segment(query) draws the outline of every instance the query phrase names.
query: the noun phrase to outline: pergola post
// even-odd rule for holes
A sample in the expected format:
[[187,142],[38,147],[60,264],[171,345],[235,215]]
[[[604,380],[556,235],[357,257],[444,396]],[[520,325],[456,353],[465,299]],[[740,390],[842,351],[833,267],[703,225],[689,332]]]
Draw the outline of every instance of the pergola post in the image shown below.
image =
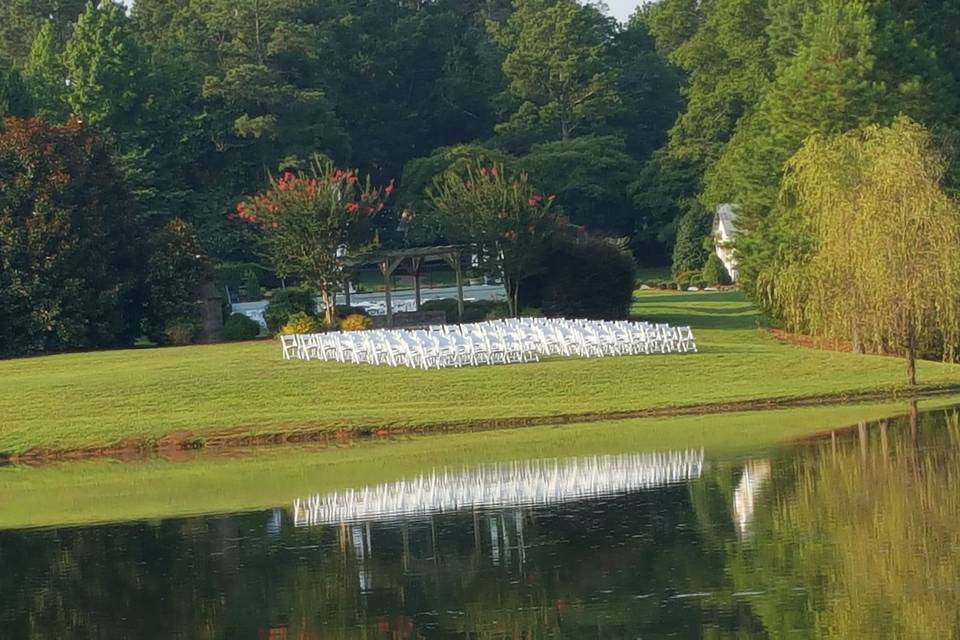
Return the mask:
[[412,257],[411,260],[413,277],[414,277],[415,304],[415,308],[418,313],[421,309],[421,283],[420,279],[421,273],[421,269],[423,261],[423,257]]
[[464,309],[464,301],[463,282],[461,260],[462,252],[458,249],[451,249],[443,254],[444,259],[454,271],[456,276],[458,311],[458,322],[462,322]]
[[380,262],[380,268],[384,276],[385,292],[385,303],[387,322],[389,328],[393,328],[392,288],[392,275],[404,258],[399,258],[391,261],[389,257]]
[[453,256],[454,268],[456,276],[458,309],[458,322],[462,322],[464,311],[464,301],[463,280],[462,267],[461,252],[458,250],[453,252]]

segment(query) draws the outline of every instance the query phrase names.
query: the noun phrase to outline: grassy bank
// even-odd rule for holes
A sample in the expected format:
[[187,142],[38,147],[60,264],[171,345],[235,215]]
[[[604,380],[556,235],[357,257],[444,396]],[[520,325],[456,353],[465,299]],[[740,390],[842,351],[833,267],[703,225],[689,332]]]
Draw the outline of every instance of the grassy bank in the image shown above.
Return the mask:
[[[529,365],[422,371],[329,363],[281,361],[276,342],[62,355],[0,362],[0,452],[15,454],[37,449],[60,450],[103,447],[127,440],[155,441],[171,434],[202,440],[214,433],[263,434],[316,430],[416,429],[448,423],[476,423],[540,417],[638,411],[657,408],[880,391],[905,391],[903,363],[896,359],[808,350],[779,343],[759,328],[754,309],[738,293],[640,294],[633,311],[641,318],[692,325],[702,349],[700,354],[591,359],[560,359]],[[920,362],[919,379],[926,388],[960,385],[960,366]]]
[[[907,402],[893,402],[662,419],[629,420],[603,424],[583,424],[365,441],[330,446],[266,447],[214,455],[204,452],[182,452],[177,460],[161,459],[132,463],[103,459],[44,465],[37,467],[19,465],[0,468],[0,529],[141,520],[286,507],[297,497],[412,478],[439,468],[458,469],[473,465],[526,459],[557,458],[703,448],[711,463],[764,454],[784,441],[908,412]],[[960,398],[944,398],[921,402],[926,410],[959,402]]]

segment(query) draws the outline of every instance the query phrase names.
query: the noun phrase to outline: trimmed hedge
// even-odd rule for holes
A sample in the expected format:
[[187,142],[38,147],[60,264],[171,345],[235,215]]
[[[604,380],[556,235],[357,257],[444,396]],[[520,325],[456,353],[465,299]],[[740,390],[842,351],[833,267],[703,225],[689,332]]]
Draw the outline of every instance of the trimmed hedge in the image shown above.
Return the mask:
[[731,283],[731,278],[725,266],[722,261],[716,253],[711,253],[704,267],[702,274],[702,279],[712,285],[727,285]]
[[298,313],[303,313],[310,316],[316,315],[317,311],[315,296],[311,291],[301,288],[290,287],[286,289],[276,290],[272,293],[269,304],[263,316],[271,333],[276,333],[287,323],[292,316]]
[[[490,300],[480,300],[476,301],[464,301],[463,323],[471,323],[483,321],[488,319],[506,317],[508,314],[506,302]],[[456,299],[445,298],[426,301],[421,306],[421,311],[445,311],[447,323],[458,323],[458,307]]]
[[260,325],[254,320],[240,313],[232,313],[224,324],[223,331],[224,339],[228,341],[240,341],[253,340],[259,335],[260,329]]
[[610,241],[598,240],[562,241],[547,248],[543,256],[541,273],[522,282],[519,293],[521,308],[533,307],[541,309],[546,316],[597,319],[622,319],[627,317],[633,299],[636,265],[630,252]]

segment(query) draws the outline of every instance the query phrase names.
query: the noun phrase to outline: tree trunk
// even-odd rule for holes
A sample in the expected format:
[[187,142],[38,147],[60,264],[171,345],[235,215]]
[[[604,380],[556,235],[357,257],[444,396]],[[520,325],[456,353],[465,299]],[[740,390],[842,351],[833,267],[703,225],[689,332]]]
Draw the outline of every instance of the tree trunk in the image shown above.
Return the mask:
[[860,337],[860,332],[858,326],[854,322],[852,329],[852,346],[853,352],[859,354],[863,354],[864,350],[863,343]]
[[326,287],[321,287],[321,293],[322,299],[325,307],[325,311],[324,315],[327,328],[329,329],[333,327],[335,308],[331,301],[331,297],[329,289]]
[[906,352],[906,368],[908,385],[917,385],[916,374],[916,349],[914,332],[912,326],[908,330]]
[[505,292],[507,299],[509,313],[511,317],[517,317],[517,297],[518,283],[504,273],[503,277]]
[[910,419],[909,417],[911,432],[911,441],[914,447],[916,447],[918,443],[919,417],[919,412],[917,400],[913,400],[910,404]]

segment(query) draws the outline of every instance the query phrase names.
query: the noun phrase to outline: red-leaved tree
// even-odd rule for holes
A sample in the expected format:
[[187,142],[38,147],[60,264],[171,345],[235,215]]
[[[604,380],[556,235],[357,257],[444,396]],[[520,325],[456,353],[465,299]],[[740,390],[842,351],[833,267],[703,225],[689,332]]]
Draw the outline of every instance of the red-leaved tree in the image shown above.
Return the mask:
[[278,178],[272,178],[266,191],[239,203],[231,216],[255,225],[260,231],[267,256],[280,277],[297,276],[322,296],[327,324],[333,323],[335,296],[341,285],[344,262],[344,249],[351,252],[362,251],[371,245],[373,233],[372,219],[384,206],[393,189],[392,183],[384,188],[373,187],[368,176],[362,179],[355,170],[338,169],[330,162],[314,161],[311,170],[301,175],[285,172]]
[[463,169],[450,171],[438,178],[428,192],[429,201],[439,233],[452,241],[472,244],[488,267],[502,276],[511,315],[518,315],[520,282],[539,268],[542,248],[557,229],[556,219],[551,210],[555,197],[541,194],[531,185],[526,173],[509,173],[499,164],[487,165],[481,162]]

